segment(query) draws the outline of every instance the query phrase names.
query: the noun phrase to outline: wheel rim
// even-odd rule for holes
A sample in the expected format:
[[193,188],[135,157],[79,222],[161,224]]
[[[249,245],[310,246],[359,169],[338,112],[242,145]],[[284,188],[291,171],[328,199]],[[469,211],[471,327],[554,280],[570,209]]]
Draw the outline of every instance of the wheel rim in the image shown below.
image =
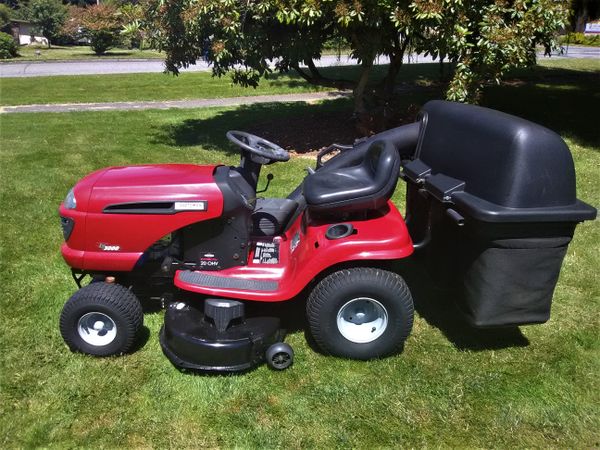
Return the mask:
[[79,335],[84,342],[94,346],[105,346],[111,343],[116,339],[117,329],[115,322],[107,315],[99,312],[90,312],[85,314],[79,319],[77,329]]
[[277,368],[285,368],[289,365],[291,358],[291,357],[288,353],[284,352],[279,352],[274,355],[273,356],[271,360],[274,367]]
[[367,343],[377,340],[385,331],[388,324],[388,314],[386,309],[381,303],[374,299],[366,297],[360,297],[351,300],[344,304],[338,312],[336,321],[338,330],[344,338],[355,343]]

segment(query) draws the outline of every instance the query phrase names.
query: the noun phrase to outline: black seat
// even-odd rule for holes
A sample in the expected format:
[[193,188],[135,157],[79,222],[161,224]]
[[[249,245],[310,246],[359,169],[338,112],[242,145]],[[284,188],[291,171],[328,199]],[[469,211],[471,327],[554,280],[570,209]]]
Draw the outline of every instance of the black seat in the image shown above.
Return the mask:
[[379,140],[372,143],[367,150],[363,159],[350,166],[333,168],[328,170],[327,166],[306,177],[303,188],[308,207],[311,211],[328,213],[341,212],[345,213],[355,211],[377,209],[385,205],[393,193],[398,180],[400,164],[400,158],[397,150],[391,142]]

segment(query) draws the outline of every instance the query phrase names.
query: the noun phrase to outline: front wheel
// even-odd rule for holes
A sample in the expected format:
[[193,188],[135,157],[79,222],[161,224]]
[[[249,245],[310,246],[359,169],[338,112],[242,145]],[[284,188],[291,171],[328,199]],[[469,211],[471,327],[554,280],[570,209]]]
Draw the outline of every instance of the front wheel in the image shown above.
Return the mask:
[[136,296],[129,290],[121,285],[102,282],[95,282],[80,289],[65,303],[60,318],[60,330],[64,340],[72,351],[76,351],[96,356],[106,356],[125,353],[130,351],[138,335],[143,323],[143,313],[141,305]]
[[401,349],[412,328],[414,312],[412,298],[408,287],[402,277],[392,272],[373,268],[354,268],[335,272],[323,279],[312,292],[307,302],[307,316],[311,332],[317,344],[328,354],[354,359],[366,360],[389,355],[395,353]]

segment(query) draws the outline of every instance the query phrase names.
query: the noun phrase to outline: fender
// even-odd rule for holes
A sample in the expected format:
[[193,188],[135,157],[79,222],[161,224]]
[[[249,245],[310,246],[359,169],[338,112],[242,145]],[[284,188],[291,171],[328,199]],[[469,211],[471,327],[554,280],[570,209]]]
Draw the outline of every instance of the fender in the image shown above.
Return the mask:
[[[348,236],[338,239],[329,239],[326,235],[328,229],[335,225],[310,218],[306,212],[302,215],[284,235],[273,240],[278,250],[278,262],[255,262],[256,245],[252,247],[248,265],[215,272],[194,272],[200,275],[205,275],[222,282],[215,283],[220,287],[194,284],[183,274],[190,271],[178,271],[175,277],[175,285],[182,289],[207,295],[213,295],[231,298],[269,302],[289,300],[296,296],[313,280],[326,270],[337,265],[351,261],[386,260],[397,260],[411,255],[413,251],[413,244],[401,214],[392,203],[388,203],[375,217],[365,220],[358,220],[343,222],[351,225],[354,231]],[[248,285],[264,283],[265,289],[241,289],[237,287],[222,287],[223,284],[240,285],[236,281],[247,281]]]

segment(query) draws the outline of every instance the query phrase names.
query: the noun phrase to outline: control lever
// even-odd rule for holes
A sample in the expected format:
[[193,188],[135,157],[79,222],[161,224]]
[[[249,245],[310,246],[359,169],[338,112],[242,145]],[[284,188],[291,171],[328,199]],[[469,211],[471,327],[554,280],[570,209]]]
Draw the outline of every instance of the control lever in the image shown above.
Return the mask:
[[266,192],[269,187],[270,183],[273,179],[274,178],[273,174],[269,173],[268,175],[267,173],[267,182],[265,188],[259,191],[256,191],[256,193],[259,193]]

